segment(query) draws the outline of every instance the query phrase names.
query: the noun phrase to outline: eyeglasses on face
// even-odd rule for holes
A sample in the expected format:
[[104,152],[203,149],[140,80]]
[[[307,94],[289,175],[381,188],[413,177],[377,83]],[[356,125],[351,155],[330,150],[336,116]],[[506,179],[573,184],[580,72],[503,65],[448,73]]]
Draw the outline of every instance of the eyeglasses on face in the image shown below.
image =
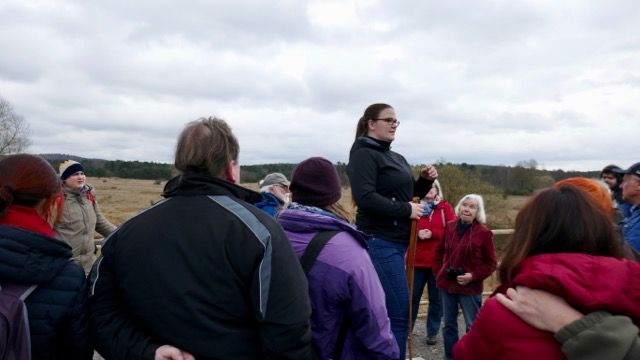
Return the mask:
[[372,119],[377,121],[379,121],[377,120],[384,121],[388,124],[394,126],[398,126],[400,123],[401,122],[397,119],[389,117],[390,118],[380,118]]

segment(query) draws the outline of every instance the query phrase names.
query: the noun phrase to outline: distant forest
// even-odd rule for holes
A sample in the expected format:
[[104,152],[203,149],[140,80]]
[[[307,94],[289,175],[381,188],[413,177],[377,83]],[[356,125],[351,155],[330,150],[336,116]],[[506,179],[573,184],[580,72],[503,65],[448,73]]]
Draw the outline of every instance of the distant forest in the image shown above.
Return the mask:
[[[583,172],[556,170],[545,170],[537,169],[537,161],[532,160],[522,161],[515,166],[474,165],[464,163],[460,164],[441,162],[435,164],[438,168],[441,181],[448,186],[449,192],[458,193],[455,190],[456,184],[475,184],[474,188],[483,184],[493,189],[493,192],[500,192],[505,195],[528,195],[537,189],[549,186],[555,182],[564,178],[577,176],[588,177],[598,177],[598,171]],[[163,181],[169,179],[177,173],[172,164],[135,161],[88,159],[70,155],[60,154],[41,154],[46,159],[57,169],[59,163],[69,158],[81,162],[85,168],[87,175],[93,177],[113,177],[158,180]],[[257,182],[271,172],[280,172],[290,178],[293,169],[296,164],[286,163],[250,165],[241,166],[241,176],[242,182],[250,183]],[[346,175],[346,163],[337,162],[336,167],[344,187],[349,186],[349,181]],[[415,175],[423,165],[414,165]]]

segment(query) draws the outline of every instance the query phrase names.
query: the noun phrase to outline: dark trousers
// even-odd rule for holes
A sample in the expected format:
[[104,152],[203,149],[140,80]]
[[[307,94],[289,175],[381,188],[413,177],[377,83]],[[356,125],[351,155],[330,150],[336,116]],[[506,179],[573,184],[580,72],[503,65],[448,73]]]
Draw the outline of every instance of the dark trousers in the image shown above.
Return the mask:
[[426,284],[427,286],[428,296],[429,302],[426,323],[426,332],[428,337],[433,337],[437,336],[441,324],[442,314],[442,301],[440,291],[436,286],[436,282],[435,275],[432,268],[414,268],[414,284],[412,304],[412,324],[415,324],[419,308],[419,304]]
[[452,359],[452,350],[459,337],[458,332],[458,305],[462,310],[466,326],[466,331],[468,332],[481,306],[481,294],[472,295],[452,294],[442,290],[441,295],[443,301],[444,315],[444,325],[443,334],[445,353],[445,359]]

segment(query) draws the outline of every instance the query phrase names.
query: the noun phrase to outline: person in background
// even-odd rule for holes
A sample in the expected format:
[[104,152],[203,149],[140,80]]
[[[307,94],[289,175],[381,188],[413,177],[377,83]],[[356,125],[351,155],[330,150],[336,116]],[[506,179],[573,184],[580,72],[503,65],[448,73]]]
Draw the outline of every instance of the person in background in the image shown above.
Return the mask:
[[[51,225],[58,217],[61,203],[56,200],[62,196],[61,182],[52,166],[41,157],[25,154],[5,156],[0,162],[0,282],[3,289],[18,286],[24,287],[37,286],[25,300],[27,311],[31,345],[32,359],[91,359],[93,354],[88,328],[86,309],[87,289],[84,272],[80,265],[70,260],[73,254],[69,245],[53,238],[54,234]],[[5,349],[0,349],[3,355]],[[8,325],[3,322],[0,326]]]
[[573,308],[562,298],[542,290],[531,289],[523,286],[519,286],[515,288],[508,288],[505,295],[498,293],[495,298],[504,306],[528,324],[540,330],[553,333],[555,338],[561,345],[563,354],[570,360],[631,360],[640,358],[640,342],[638,326],[633,323],[630,317],[615,315],[605,311],[595,311],[585,315]]
[[66,242],[71,246],[73,253],[73,259],[81,264],[86,274],[88,274],[96,258],[95,252],[94,231],[106,237],[114,231],[116,227],[105,218],[101,212],[92,186],[86,182],[84,167],[78,162],[71,160],[66,160],[59,165],[59,173],[63,183],[64,191],[64,202],[62,218],[54,229],[56,238]]
[[98,352],[107,359],[139,359],[166,358],[168,353],[173,353],[172,359],[184,357],[185,353],[201,359],[309,359],[311,355],[311,340],[309,322],[311,311],[307,291],[308,285],[298,260],[283,230],[269,215],[252,205],[262,198],[260,194],[240,186],[239,143],[226,122],[216,118],[202,118],[188,124],[179,136],[175,156],[175,167],[181,173],[165,185],[164,200],[125,222],[107,240],[102,249],[103,255],[92,272],[92,291],[90,297],[91,326]]
[[274,217],[275,217],[278,212],[281,211],[286,204],[290,193],[289,188],[290,183],[284,174],[275,172],[267,175],[264,179],[259,182],[260,192],[264,198],[263,200],[255,204],[255,206],[261,209]]
[[615,170],[619,173],[624,175],[623,182],[621,186],[623,198],[630,206],[628,214],[620,223],[620,225],[624,239],[636,252],[640,252],[640,162],[633,164],[628,170]]
[[[563,185],[557,188],[544,189],[533,196],[517,214],[513,235],[506,246],[499,268],[500,284],[496,294],[514,294],[507,289],[521,286],[543,290],[562,298],[578,311],[585,314],[600,311],[629,316],[636,324],[640,321],[640,307],[637,302],[640,291],[640,265],[624,258],[623,246],[617,237],[610,216],[593,196],[573,185]],[[564,359],[565,355],[551,332],[540,330],[526,323],[498,302],[495,296],[488,299],[476,319],[469,333],[460,340],[453,350],[455,359]]]
[[436,286],[435,274],[433,270],[434,259],[436,250],[443,237],[445,227],[448,222],[457,220],[452,206],[444,200],[444,196],[439,181],[435,180],[432,187],[422,200],[425,210],[418,223],[418,241],[416,247],[414,267],[414,285],[412,317],[412,325],[416,321],[420,303],[425,285],[427,285],[429,302],[426,323],[427,345],[436,345],[442,316],[442,304],[440,292]]
[[314,237],[321,232],[336,231],[324,247],[308,272],[309,292],[312,309],[311,325],[313,341],[319,359],[396,359],[400,353],[391,331],[384,300],[384,292],[367,252],[366,244],[369,237],[350,224],[351,215],[339,202],[341,195],[341,186],[337,171],[331,162],[321,157],[313,157],[303,161],[295,167],[292,176],[291,189],[294,202],[279,214],[278,221],[283,227],[298,256],[302,257]]
[[[602,182],[597,180],[580,177],[573,177],[558,181],[553,186],[555,189],[565,185],[572,185],[584,191],[594,199],[602,208],[607,214],[614,214],[618,209],[614,209],[614,204],[607,186]],[[624,245],[625,255],[630,258],[636,257],[640,256],[628,243],[623,240],[621,235],[620,240]],[[618,227],[614,222],[614,228],[618,229]]]
[[443,334],[445,353],[445,358],[450,360],[453,356],[452,350],[458,339],[458,309],[461,307],[468,332],[482,304],[483,281],[493,273],[496,267],[496,260],[493,239],[493,233],[485,226],[486,220],[486,215],[483,198],[477,194],[469,194],[462,197],[455,209],[458,220],[448,222],[445,228],[443,238],[436,251],[434,262],[434,268],[437,286],[441,291],[441,295],[444,307],[444,325]]
[[614,222],[617,224],[625,217],[629,215],[630,206],[623,198],[621,185],[623,181],[623,174],[621,173],[622,169],[616,165],[611,164],[602,169],[600,173],[600,179],[606,183],[611,192],[611,196],[613,201],[613,206],[616,210],[614,214]]
[[409,329],[409,294],[405,266],[405,255],[410,238],[411,220],[418,220],[424,211],[424,205],[412,203],[412,196],[423,198],[437,177],[437,170],[432,166],[427,166],[421,169],[417,181],[410,166],[403,156],[390,149],[399,125],[395,110],[390,105],[378,103],[368,106],[358,121],[355,140],[350,151],[347,173],[351,184],[353,200],[357,206],[356,223],[358,229],[373,236],[369,243],[368,251],[385,292],[385,299],[392,330],[400,350],[400,358],[405,359],[406,341]]

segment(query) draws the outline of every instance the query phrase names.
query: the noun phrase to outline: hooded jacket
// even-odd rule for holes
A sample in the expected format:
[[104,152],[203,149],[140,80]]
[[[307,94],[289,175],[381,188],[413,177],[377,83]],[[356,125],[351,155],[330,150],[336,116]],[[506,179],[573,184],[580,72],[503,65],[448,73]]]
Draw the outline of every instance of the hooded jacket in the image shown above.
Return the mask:
[[89,337],[86,309],[87,290],[84,273],[79,265],[71,260],[71,248],[63,242],[52,238],[53,232],[50,227],[36,212],[33,208],[16,205],[11,205],[5,217],[0,218],[0,282],[27,285],[39,285],[25,300],[28,314],[32,354],[32,359],[91,359],[93,352]]
[[411,207],[409,203],[413,196],[424,197],[431,187],[433,182],[420,176],[415,181],[411,168],[403,156],[391,150],[391,143],[364,136],[356,139],[351,149],[347,172],[350,182],[353,196],[357,206],[356,225],[361,231],[388,240],[401,243],[408,243],[410,235],[410,223]]
[[88,274],[96,258],[95,254],[94,231],[96,231],[105,237],[115,230],[115,226],[106,219],[101,212],[93,192],[93,188],[88,184],[81,190],[73,190],[64,186],[64,199],[63,214],[60,222],[55,226],[55,238],[63,241],[71,246],[73,253],[73,259],[79,262]]
[[398,346],[391,332],[385,304],[385,295],[372,263],[366,249],[367,236],[346,222],[331,215],[301,210],[287,209],[280,213],[278,220],[285,230],[297,255],[301,257],[313,237],[320,231],[341,231],[325,245],[308,273],[309,295],[313,311],[311,321],[312,336],[320,359],[329,359],[337,345],[338,337],[342,326],[347,326],[346,339],[339,358],[343,360],[356,359],[396,359],[399,354]]
[[186,174],[170,180],[164,189],[166,199],[124,223],[104,242],[103,255],[94,268],[90,308],[92,331],[95,335],[97,349],[107,359],[153,359],[155,351],[160,345],[170,344],[189,352],[199,359],[305,359],[310,358],[309,305],[305,275],[281,227],[267,214],[250,204],[262,200],[258,193],[203,174]]
[[[504,292],[509,287],[521,285],[550,292],[563,298],[573,307],[585,314],[600,310],[619,315],[629,316],[636,326],[640,323],[640,307],[637,302],[640,297],[640,264],[626,260],[572,253],[538,255],[527,258],[518,267],[512,284],[503,284],[497,291]],[[526,323],[498,302],[495,297],[491,297],[480,310],[469,333],[460,340],[453,349],[454,359],[516,359],[520,360],[537,359],[553,360],[566,358],[561,349],[561,344],[554,339],[554,334],[536,329]]]

